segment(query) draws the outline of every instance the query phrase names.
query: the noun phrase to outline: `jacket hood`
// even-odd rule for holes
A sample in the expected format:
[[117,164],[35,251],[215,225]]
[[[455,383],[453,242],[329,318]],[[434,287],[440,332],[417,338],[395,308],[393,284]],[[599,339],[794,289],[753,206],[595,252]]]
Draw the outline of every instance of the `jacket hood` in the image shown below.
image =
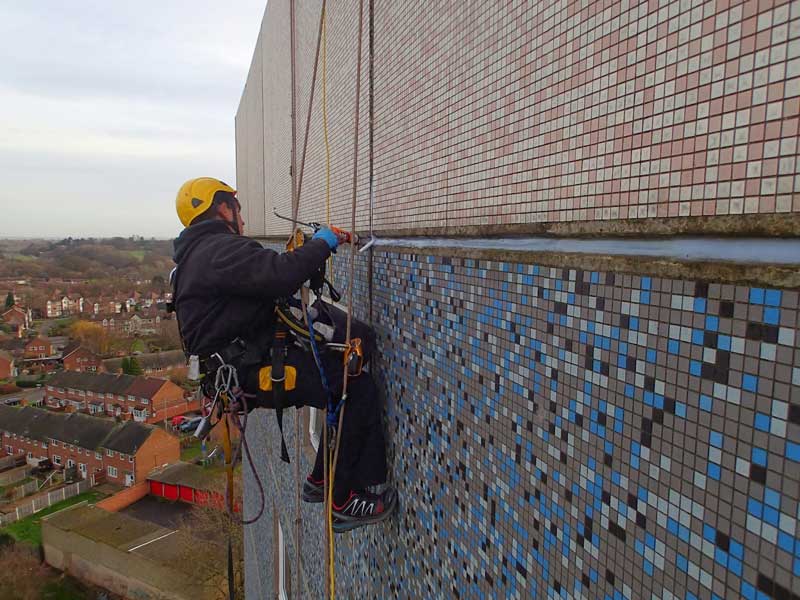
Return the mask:
[[220,234],[234,235],[224,221],[214,219],[198,223],[185,228],[178,237],[173,241],[174,249],[173,260],[176,264],[180,263],[194,245],[203,237],[207,235]]

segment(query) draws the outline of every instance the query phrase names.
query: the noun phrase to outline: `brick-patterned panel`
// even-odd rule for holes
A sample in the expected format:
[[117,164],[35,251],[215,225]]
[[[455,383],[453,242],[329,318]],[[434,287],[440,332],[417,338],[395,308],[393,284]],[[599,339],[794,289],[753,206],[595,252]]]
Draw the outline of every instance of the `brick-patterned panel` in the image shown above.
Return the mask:
[[[375,225],[384,229],[687,216],[800,212],[797,139],[800,110],[800,2],[624,2],[432,3],[375,1]],[[282,234],[288,229],[268,215],[273,204],[286,211],[289,194],[289,115],[288,2],[269,6],[262,31],[264,119],[266,234]],[[333,221],[349,222],[351,187],[355,60],[358,2],[350,0],[329,6],[327,38]],[[303,213],[307,218],[324,219],[324,148],[318,78],[304,184]],[[298,140],[302,140],[320,4],[313,1],[298,11]],[[362,77],[361,162],[359,173],[359,226],[367,223],[366,106],[366,45]],[[249,179],[240,186],[246,199],[260,197]],[[246,128],[245,137],[262,135],[255,122]],[[242,102],[246,106],[256,87],[247,86]]]

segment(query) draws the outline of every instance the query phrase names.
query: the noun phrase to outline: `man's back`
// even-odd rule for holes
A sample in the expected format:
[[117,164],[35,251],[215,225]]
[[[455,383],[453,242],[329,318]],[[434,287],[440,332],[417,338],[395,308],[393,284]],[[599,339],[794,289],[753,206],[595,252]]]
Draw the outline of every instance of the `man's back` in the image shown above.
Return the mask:
[[174,259],[177,265],[174,287],[175,293],[174,301],[183,338],[189,353],[206,356],[221,349],[237,337],[250,341],[262,342],[271,337],[275,299],[292,295],[330,255],[330,249],[323,240],[312,240],[295,252],[282,254],[263,248],[256,240],[234,234],[224,221],[212,220],[198,223],[185,229],[175,241]]

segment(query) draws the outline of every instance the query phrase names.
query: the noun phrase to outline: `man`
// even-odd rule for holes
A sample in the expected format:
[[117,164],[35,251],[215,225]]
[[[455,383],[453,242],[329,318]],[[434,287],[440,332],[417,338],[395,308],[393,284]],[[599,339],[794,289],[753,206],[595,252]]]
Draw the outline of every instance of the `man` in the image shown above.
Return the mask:
[[[291,297],[324,266],[325,262],[341,241],[331,229],[323,227],[306,243],[292,252],[278,253],[243,235],[244,224],[235,190],[217,179],[204,177],[187,181],[180,189],[176,201],[177,213],[185,228],[174,242],[176,270],[173,280],[175,310],[187,354],[198,356],[202,365],[213,367],[212,355],[242,348],[236,366],[243,389],[253,399],[247,407],[280,408],[287,406],[324,408],[327,400],[318,369],[311,357],[288,338],[285,351],[275,349],[276,325],[275,307],[278,300]],[[372,379],[366,373],[349,381],[347,407],[341,434],[340,452],[333,492],[334,530],[343,531],[386,519],[396,508],[396,494],[390,487],[380,494],[369,493],[365,488],[386,483],[385,449],[380,408]],[[308,502],[323,502],[323,466],[324,450],[320,444],[314,469],[305,482],[302,498]],[[335,400],[341,397],[342,355],[323,354],[322,361]],[[286,362],[285,392],[277,401],[271,383],[283,381],[270,375],[275,352]]]

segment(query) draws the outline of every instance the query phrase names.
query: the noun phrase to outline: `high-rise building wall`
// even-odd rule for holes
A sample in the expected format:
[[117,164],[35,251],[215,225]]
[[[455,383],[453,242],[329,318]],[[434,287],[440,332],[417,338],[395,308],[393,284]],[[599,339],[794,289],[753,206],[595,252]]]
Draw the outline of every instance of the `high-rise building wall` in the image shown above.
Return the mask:
[[[386,408],[391,480],[400,491],[400,512],[390,522],[337,537],[337,576],[342,596],[393,597],[782,598],[800,590],[800,318],[798,128],[800,113],[800,2],[618,2],[434,3],[375,0],[364,5],[356,211],[358,231],[373,230],[383,243],[357,259],[354,314],[375,323],[381,356],[372,367]],[[329,3],[304,158],[302,162],[321,1],[297,4],[297,167],[302,176],[299,218],[349,226],[351,211],[359,3],[354,0]],[[269,2],[236,119],[238,188],[249,233],[278,248],[290,227],[271,213],[291,214],[291,113],[289,0]],[[282,554],[286,581],[294,579],[294,469],[278,461],[275,419],[260,413],[248,433],[268,495],[266,516],[247,530],[247,588],[254,598],[272,595],[282,576],[265,557]],[[322,597],[324,519],[318,504],[303,507],[301,596]],[[348,250],[333,258],[334,281],[347,289]],[[257,509],[258,490],[247,480],[246,509]],[[323,82],[326,96],[327,149],[322,106]]]

